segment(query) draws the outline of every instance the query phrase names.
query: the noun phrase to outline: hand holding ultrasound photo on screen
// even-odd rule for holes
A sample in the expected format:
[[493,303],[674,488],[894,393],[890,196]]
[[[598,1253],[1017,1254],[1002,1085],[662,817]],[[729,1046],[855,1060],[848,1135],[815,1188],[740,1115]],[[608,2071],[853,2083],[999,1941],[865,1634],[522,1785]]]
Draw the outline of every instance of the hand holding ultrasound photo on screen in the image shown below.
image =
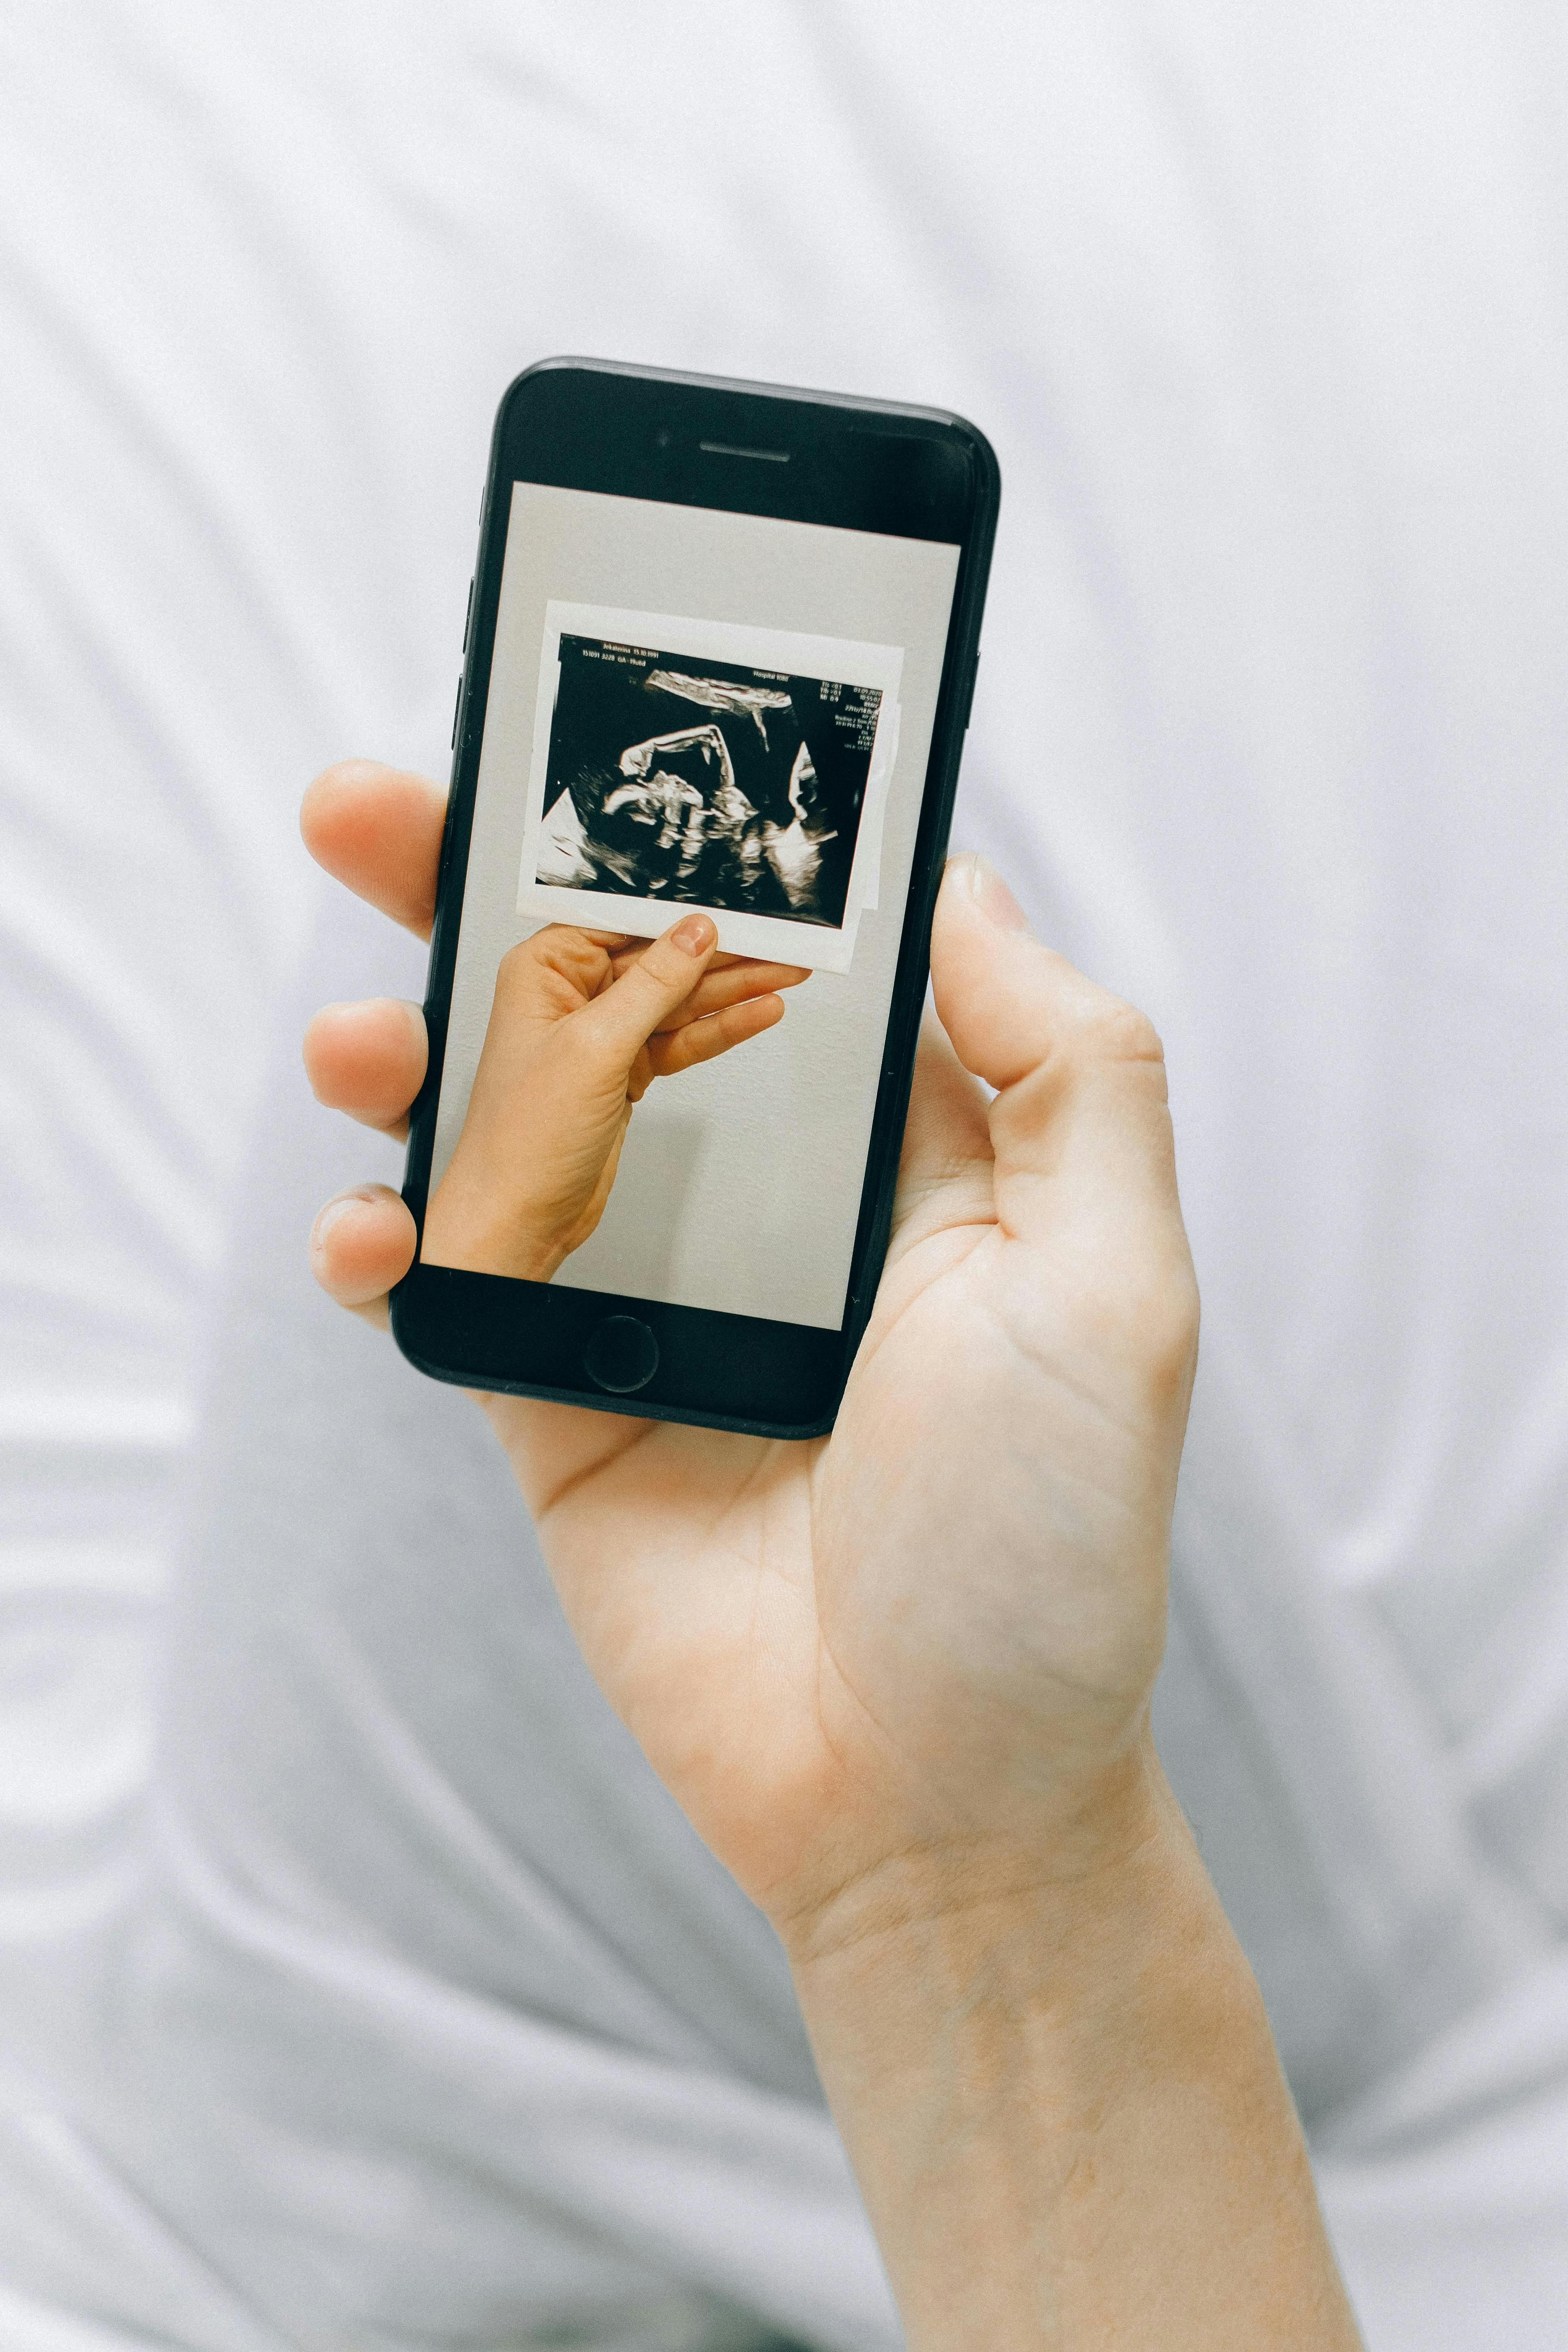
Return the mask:
[[784,1012],[779,993],[810,976],[800,968],[716,953],[711,919],[689,912],[651,945],[622,935],[552,923],[512,949],[500,963],[490,1019],[461,1135],[426,1214],[422,1254],[429,1264],[545,1282],[595,1229],[610,1195],[632,1110],[656,1078],[672,1078],[774,1026]]

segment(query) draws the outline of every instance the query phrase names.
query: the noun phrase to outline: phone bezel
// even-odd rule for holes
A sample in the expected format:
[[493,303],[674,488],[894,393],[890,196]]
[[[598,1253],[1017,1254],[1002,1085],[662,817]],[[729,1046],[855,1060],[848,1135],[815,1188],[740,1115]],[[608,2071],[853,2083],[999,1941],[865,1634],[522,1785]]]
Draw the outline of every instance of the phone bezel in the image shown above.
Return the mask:
[[[995,458],[985,437],[959,415],[857,398],[712,379],[581,358],[542,361],[512,382],[498,412],[486,484],[455,727],[451,788],[441,853],[425,1010],[430,1046],[426,1079],[412,1108],[404,1194],[422,1232],[513,483],[519,480],[957,543],[958,568],[842,1325],[837,1331],[415,1263],[392,1295],[392,1330],[405,1356],[428,1376],[483,1390],[532,1395],[611,1412],[795,1439],[830,1428],[882,1269],[925,981],[931,925],[978,658],[979,628],[1001,488]],[[595,1385],[582,1360],[588,1338],[610,1314],[630,1314],[652,1328],[659,1347],[659,1369],[647,1388],[620,1396]],[[787,463],[756,454],[785,450]]]

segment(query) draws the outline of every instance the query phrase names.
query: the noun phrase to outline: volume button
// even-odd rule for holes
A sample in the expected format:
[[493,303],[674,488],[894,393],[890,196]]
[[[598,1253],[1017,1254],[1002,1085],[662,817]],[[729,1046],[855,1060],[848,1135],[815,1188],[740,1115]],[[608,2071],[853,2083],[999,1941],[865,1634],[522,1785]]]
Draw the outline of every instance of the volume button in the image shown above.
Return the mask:
[[467,653],[471,625],[476,581],[477,575],[471,577],[469,584],[463,637],[463,654]]
[[451,735],[451,748],[455,749],[456,745],[458,718],[460,708],[463,680],[459,675],[454,707]]
[[973,695],[977,677],[980,657],[980,649],[976,647],[971,665],[962,725],[965,731],[968,727],[972,710]]

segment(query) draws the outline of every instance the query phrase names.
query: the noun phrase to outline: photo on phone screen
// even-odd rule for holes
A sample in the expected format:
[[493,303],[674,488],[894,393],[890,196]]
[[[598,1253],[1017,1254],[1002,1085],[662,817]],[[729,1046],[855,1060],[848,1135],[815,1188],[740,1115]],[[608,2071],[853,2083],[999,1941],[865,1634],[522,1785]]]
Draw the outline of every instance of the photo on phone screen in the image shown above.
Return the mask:
[[519,897],[520,911],[656,936],[682,904],[713,915],[721,950],[833,970],[848,969],[861,908],[875,903],[882,802],[896,751],[901,649],[552,601],[547,610]]
[[718,1057],[655,1083],[636,1105],[597,1229],[553,1273],[554,1286],[837,1332],[842,1325],[961,549],[957,544],[522,481],[512,483],[429,1174],[433,1200],[462,1130],[503,955],[549,923],[651,940],[690,908],[712,916],[720,951],[805,968],[776,1025]]

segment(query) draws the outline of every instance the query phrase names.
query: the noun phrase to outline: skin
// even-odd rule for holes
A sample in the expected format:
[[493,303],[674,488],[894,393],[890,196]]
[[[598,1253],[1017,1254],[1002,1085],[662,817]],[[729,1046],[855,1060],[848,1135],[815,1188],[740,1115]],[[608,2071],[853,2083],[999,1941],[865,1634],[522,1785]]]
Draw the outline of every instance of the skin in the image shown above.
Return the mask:
[[[1197,1296],[1178,1202],[1162,1049],[1148,1022],[1032,939],[1001,879],[980,860],[956,858],[943,884],[931,945],[935,1024],[921,1045],[887,1268],[833,1435],[815,1444],[770,1443],[504,1397],[483,1400],[532,1513],[567,1615],[597,1680],[700,1832],[781,1934],[818,2060],[913,2347],[1352,2347],[1359,2342],[1322,2230],[1300,2136],[1256,1990],[1153,1753],[1148,1704],[1163,1648],[1170,1520],[1197,1344]],[[329,871],[425,936],[431,915],[442,796],[417,780],[356,762],[319,778],[304,804],[304,837]],[[332,1008],[310,1026],[306,1063],[320,1098],[395,1132],[424,1069],[423,1034],[413,1007]],[[397,1196],[372,1186],[324,1210],[310,1244],[317,1276],[342,1303],[376,1315],[413,1255],[413,1224]],[[503,988],[476,1093],[477,1169],[496,1170],[531,1109]],[[563,1104],[579,1084],[613,1175],[616,1062],[599,1034],[581,1066],[569,1045],[631,979],[629,966],[556,1023]],[[615,1032],[627,1104],[647,1039],[669,1035],[672,945],[622,950],[648,967]],[[758,1027],[784,1012],[776,984],[740,1003]],[[540,1223],[542,1266],[570,1228],[557,1203]],[[682,1001],[695,1008],[715,969],[708,957]],[[571,1118],[554,1118],[562,1167],[572,1158]]]
[[426,1213],[424,1249],[428,1263],[545,1281],[595,1228],[609,1196],[632,1110],[657,1077],[668,1078],[742,1045],[784,1017],[780,992],[810,977],[801,969],[714,954],[716,929],[708,916],[692,914],[653,943],[554,924],[509,951],[500,962],[489,1024],[462,1135]]

